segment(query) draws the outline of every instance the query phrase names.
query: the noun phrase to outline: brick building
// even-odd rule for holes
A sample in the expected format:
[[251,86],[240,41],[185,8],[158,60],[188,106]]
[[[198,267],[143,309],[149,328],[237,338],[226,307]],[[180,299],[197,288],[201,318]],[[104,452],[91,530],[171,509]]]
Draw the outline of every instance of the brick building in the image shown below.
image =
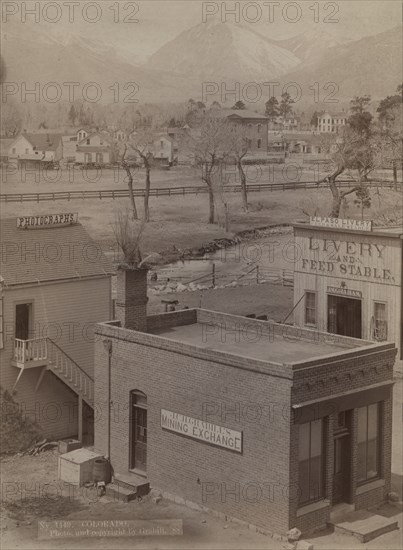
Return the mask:
[[127,483],[138,486],[146,480],[165,495],[257,526],[262,529],[282,534],[294,526],[306,532],[324,525],[337,504],[346,503],[359,510],[382,502],[391,488],[391,420],[393,365],[396,349],[392,343],[377,343],[290,326],[198,309],[186,310],[150,316],[146,315],[147,287],[145,269],[119,272],[116,308],[117,321],[96,325],[95,400],[98,411],[95,433],[95,449],[109,457],[115,476],[124,476]]
[[403,317],[402,299],[403,235],[402,228],[372,228],[371,223],[352,220],[332,220],[324,218],[313,218],[310,224],[295,224],[294,231],[297,256],[295,267],[294,302],[294,320],[297,325],[316,328],[323,331],[375,341],[391,341],[396,343],[398,349],[397,364],[401,366],[403,355],[402,345]]
[[47,438],[60,438],[81,435],[92,431],[91,423],[84,420],[92,418],[94,365],[93,330],[96,323],[112,314],[111,285],[112,268],[99,247],[92,239],[73,213],[37,216],[27,216],[2,220],[0,226],[1,281],[0,286],[0,330],[1,388],[11,392],[22,413],[38,423]]

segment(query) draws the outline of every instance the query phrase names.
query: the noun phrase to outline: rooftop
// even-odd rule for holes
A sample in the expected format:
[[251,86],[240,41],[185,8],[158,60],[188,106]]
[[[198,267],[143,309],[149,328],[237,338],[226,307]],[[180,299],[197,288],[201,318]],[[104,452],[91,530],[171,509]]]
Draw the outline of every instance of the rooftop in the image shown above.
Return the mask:
[[21,135],[25,138],[30,142],[32,146],[38,150],[45,151],[55,151],[58,147],[60,143],[61,139],[61,134],[41,133],[22,133]]
[[99,246],[90,236],[80,223],[73,223],[68,225],[22,228],[17,226],[17,218],[9,218],[0,221],[0,274],[5,286],[24,284],[50,282],[60,280],[99,276],[112,273],[112,267]]
[[203,358],[254,370],[265,371],[285,375],[285,371],[277,369],[286,366],[296,369],[317,364],[325,364],[350,355],[364,354],[395,346],[390,343],[375,343],[353,338],[325,333],[304,328],[257,320],[239,316],[198,309],[191,309],[151,316],[147,317],[147,333],[117,328],[115,322],[102,324],[102,334],[112,337],[119,337],[119,331],[124,331],[123,339],[148,346],[175,352],[179,349],[182,354],[190,356]]

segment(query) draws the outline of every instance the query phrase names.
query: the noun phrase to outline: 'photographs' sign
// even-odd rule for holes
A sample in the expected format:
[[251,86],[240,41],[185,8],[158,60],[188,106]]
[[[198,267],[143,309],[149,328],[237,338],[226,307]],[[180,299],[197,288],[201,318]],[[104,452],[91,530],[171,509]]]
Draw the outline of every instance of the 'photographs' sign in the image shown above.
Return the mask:
[[372,222],[368,221],[349,219],[343,219],[324,217],[310,217],[310,225],[324,227],[344,229],[349,229],[363,231],[372,231]]
[[240,432],[200,420],[167,410],[161,409],[161,428],[174,432],[215,445],[241,453],[242,451],[242,432]]
[[62,214],[58,214],[35,216],[26,216],[17,218],[17,227],[26,229],[29,228],[40,228],[67,225],[77,223],[78,219],[78,213],[64,213]]

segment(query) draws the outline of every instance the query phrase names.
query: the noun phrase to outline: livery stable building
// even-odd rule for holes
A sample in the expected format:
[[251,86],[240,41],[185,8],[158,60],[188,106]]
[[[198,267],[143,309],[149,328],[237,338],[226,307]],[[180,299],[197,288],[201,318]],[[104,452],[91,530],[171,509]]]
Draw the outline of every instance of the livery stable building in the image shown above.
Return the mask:
[[117,280],[116,320],[98,324],[95,330],[95,403],[101,412],[95,425],[95,449],[109,459],[114,476],[112,487],[137,487],[148,484],[169,498],[251,524],[265,531],[283,534],[295,526],[305,533],[324,526],[339,505],[359,510],[385,502],[391,486],[391,447],[393,367],[397,350],[392,342],[375,342],[303,328],[198,309],[190,309],[147,316],[147,271],[142,269],[118,269]]
[[[100,247],[80,224],[76,213],[65,212],[38,216],[24,216],[2,220],[0,225],[1,237],[0,332],[1,388],[11,393],[20,413],[38,424],[47,438],[59,438],[77,436],[81,441],[87,434],[87,441],[93,438],[94,374],[94,325],[112,313],[111,284],[112,270]],[[13,406],[2,411],[12,414]]]
[[296,256],[294,279],[294,321],[296,325],[316,328],[321,331],[374,341],[388,341],[395,342],[398,349],[396,368],[401,369],[403,357],[402,341],[403,325],[403,305],[402,282],[403,258],[403,228],[372,228],[372,223],[367,221],[348,220],[324,218],[311,218],[310,223],[294,224],[294,232]]

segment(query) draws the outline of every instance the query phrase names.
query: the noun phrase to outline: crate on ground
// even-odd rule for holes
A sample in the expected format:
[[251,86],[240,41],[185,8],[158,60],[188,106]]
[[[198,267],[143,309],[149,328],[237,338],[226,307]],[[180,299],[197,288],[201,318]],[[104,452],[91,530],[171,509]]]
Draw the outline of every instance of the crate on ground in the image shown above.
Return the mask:
[[93,469],[95,460],[103,457],[104,456],[84,448],[71,451],[59,457],[58,472],[58,478],[61,480],[73,485],[81,486],[88,482],[93,482]]

